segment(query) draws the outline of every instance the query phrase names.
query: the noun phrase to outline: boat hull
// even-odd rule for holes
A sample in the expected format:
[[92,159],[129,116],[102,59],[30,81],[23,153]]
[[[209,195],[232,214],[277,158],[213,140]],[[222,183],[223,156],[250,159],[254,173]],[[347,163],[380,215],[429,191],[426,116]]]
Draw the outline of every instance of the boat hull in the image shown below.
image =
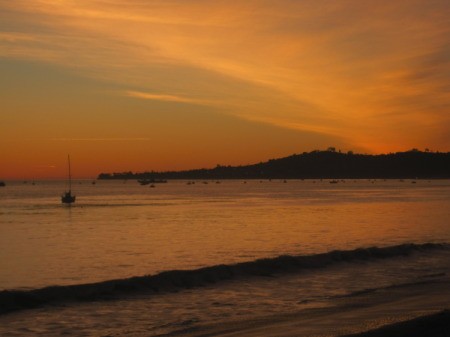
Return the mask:
[[65,204],[70,204],[75,202],[76,196],[72,196],[70,192],[66,192],[61,198],[61,202]]

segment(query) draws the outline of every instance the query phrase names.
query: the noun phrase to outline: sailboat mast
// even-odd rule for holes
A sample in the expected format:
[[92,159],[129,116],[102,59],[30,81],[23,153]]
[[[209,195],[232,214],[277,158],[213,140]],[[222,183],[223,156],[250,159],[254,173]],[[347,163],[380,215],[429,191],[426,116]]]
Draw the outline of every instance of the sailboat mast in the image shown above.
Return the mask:
[[68,159],[69,175],[69,193],[71,190],[71,174],[70,159],[70,155],[68,155]]

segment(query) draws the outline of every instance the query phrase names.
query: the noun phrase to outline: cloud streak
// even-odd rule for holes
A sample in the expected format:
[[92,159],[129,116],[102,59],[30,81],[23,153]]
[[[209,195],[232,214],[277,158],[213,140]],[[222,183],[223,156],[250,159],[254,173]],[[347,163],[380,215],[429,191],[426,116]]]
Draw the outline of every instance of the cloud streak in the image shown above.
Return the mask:
[[181,96],[162,94],[158,94],[150,93],[135,91],[126,91],[125,94],[126,96],[131,97],[147,100],[163,101],[168,102],[185,103],[192,104],[209,105],[213,104],[213,102],[202,100],[185,97]]
[[138,142],[145,141],[152,141],[152,139],[144,137],[139,137],[135,138],[54,138],[50,139],[53,141],[72,142],[126,142],[133,141],[131,142],[138,141]]

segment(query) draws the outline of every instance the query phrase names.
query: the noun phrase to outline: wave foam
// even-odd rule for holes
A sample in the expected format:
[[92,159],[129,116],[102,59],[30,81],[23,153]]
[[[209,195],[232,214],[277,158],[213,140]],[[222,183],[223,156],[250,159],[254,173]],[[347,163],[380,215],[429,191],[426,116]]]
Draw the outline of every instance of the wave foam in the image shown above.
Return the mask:
[[176,270],[166,271],[155,275],[141,276],[124,279],[112,280],[97,283],[62,286],[54,286],[31,290],[5,290],[0,292],[0,314],[4,314],[12,311],[33,308],[53,303],[80,301],[92,301],[106,299],[113,299],[127,294],[146,293],[158,293],[203,286],[227,280],[263,276],[271,276],[275,274],[300,272],[306,270],[324,268],[342,262],[365,261],[390,258],[409,255],[415,252],[435,250],[445,250],[450,249],[450,244],[424,243],[426,244],[406,244],[380,248],[378,247],[363,248],[345,251],[339,250],[319,254],[295,256],[285,255],[274,258],[268,258],[228,265],[218,265],[192,270]]

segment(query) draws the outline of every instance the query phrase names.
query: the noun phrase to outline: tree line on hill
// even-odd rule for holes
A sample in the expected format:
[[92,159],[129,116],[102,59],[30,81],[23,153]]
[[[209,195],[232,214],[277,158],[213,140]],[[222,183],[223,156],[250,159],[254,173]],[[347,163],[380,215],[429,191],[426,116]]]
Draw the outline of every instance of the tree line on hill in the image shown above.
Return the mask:
[[443,179],[450,178],[450,152],[444,153],[440,152],[420,151],[415,149],[405,152],[374,155],[362,154],[355,154],[351,151],[345,153],[337,152],[333,147],[325,151],[315,151],[296,154],[283,158],[270,160],[256,164],[240,166],[226,166],[218,165],[214,168],[159,172],[140,172],[100,173],[97,179],[234,179],[347,179],[351,178],[356,179],[366,178],[371,179],[402,179]]

